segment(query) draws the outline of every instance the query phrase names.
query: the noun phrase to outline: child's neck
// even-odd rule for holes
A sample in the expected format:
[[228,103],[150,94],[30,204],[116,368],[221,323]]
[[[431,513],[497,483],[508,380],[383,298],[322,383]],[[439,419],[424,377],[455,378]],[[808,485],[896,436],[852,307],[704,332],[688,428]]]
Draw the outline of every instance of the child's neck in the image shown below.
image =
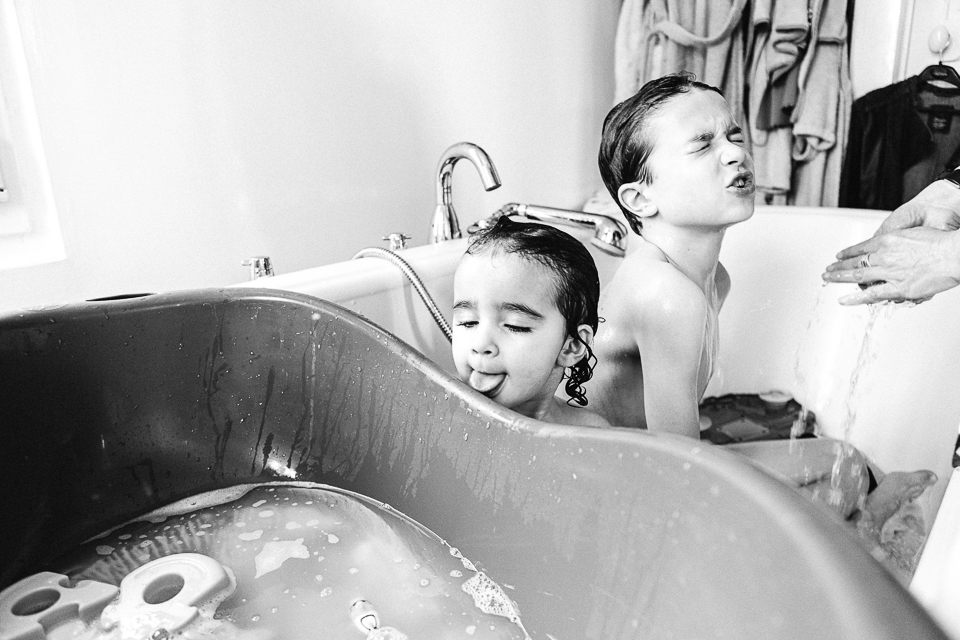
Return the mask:
[[529,418],[545,422],[550,422],[554,423],[559,422],[561,414],[560,407],[558,406],[559,400],[554,396],[545,396],[534,401],[530,401],[523,406],[514,408],[516,411]]
[[559,389],[563,374],[563,368],[557,366],[542,389],[546,389],[541,395],[531,398],[520,406],[513,407],[514,410],[529,418],[547,422],[556,422],[560,419],[561,413],[558,400],[549,390]]
[[721,247],[725,229],[709,229],[651,224],[643,229],[643,239],[658,248],[672,264],[706,292],[707,288],[713,286]]

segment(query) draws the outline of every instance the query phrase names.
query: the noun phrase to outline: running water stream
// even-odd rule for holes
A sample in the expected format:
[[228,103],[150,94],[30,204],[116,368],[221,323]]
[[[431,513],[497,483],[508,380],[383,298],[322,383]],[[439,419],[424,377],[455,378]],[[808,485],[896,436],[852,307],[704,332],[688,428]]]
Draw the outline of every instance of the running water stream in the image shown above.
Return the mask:
[[[867,314],[858,351],[849,376],[849,384],[845,387],[830,388],[844,393],[842,416],[838,432],[842,436],[836,447],[836,455],[831,471],[829,486],[823,500],[835,508],[843,502],[845,485],[849,485],[847,474],[853,476],[853,485],[860,493],[857,506],[861,509],[867,492],[860,486],[865,475],[851,441],[851,436],[862,397],[866,372],[876,359],[878,324],[890,318],[893,312],[894,304],[875,304],[867,307]],[[826,399],[817,397],[818,389],[811,389],[811,383],[816,384],[816,380],[808,380],[807,375],[811,364],[818,365],[811,370],[818,371],[824,368],[824,362],[807,363],[805,368],[803,360],[808,349],[816,350],[812,343],[826,314],[820,312],[822,305],[834,303],[827,300],[822,287],[795,358],[795,373],[798,386],[804,397],[800,413],[794,423],[791,432],[791,442],[804,433],[810,416],[809,406],[816,403],[825,404]],[[816,424],[815,434],[820,436],[820,425]]]
[[[842,442],[838,447],[831,474],[830,487],[827,499],[828,504],[839,505],[843,498],[842,488],[844,468],[848,468],[850,473],[862,477],[859,463],[844,464],[854,456],[855,449],[850,443],[851,431],[856,420],[857,412],[862,394],[861,378],[865,372],[876,359],[876,326],[879,318],[888,319],[893,313],[893,304],[869,305],[868,315],[860,348],[851,375],[846,399],[844,416],[841,424]],[[857,507],[862,509],[866,496],[866,491],[861,491]]]

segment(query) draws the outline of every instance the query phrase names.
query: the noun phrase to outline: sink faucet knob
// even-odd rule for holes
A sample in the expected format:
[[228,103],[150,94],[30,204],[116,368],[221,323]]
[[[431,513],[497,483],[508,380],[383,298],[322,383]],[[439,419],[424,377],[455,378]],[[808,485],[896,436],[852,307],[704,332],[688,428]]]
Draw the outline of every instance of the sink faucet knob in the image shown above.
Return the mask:
[[269,256],[253,256],[243,261],[243,266],[250,266],[250,279],[253,280],[263,277],[273,276],[274,272],[272,264]]
[[496,170],[488,154],[481,148],[473,143],[461,142],[451,146],[441,156],[437,173],[437,204],[431,226],[429,242],[434,243],[462,237],[457,217],[453,207],[451,186],[453,167],[460,159],[465,158],[473,164],[479,173],[485,190],[490,191],[499,187],[501,183]]
[[392,233],[383,237],[382,240],[389,241],[389,250],[394,251],[405,249],[407,240],[411,240],[411,237],[402,233]]

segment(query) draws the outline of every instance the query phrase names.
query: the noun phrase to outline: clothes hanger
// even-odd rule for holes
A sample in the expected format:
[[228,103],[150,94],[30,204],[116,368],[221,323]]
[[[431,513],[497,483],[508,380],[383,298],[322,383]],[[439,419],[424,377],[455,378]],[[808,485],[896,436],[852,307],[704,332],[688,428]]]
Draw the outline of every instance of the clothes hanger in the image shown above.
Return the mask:
[[918,74],[918,78],[921,84],[921,89],[932,87],[941,88],[953,88],[960,89],[960,74],[951,66],[943,63],[943,52],[950,46],[951,38],[949,31],[942,25],[935,28],[931,33],[928,40],[928,45],[931,51],[938,54],[938,64],[930,65]]
[[944,83],[950,87],[960,89],[960,74],[951,66],[939,62],[926,68],[917,76],[922,83],[937,87],[944,88],[944,84],[933,84],[936,83]]

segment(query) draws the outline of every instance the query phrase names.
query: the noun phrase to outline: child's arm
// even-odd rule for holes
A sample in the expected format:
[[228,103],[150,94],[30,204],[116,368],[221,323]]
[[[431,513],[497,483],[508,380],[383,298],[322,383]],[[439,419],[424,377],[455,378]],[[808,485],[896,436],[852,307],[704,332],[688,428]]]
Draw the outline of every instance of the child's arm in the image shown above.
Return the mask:
[[707,308],[703,294],[695,284],[674,271],[663,278],[637,300],[639,320],[635,336],[640,355],[643,377],[644,410],[647,428],[651,430],[680,434],[699,439],[698,381]]

